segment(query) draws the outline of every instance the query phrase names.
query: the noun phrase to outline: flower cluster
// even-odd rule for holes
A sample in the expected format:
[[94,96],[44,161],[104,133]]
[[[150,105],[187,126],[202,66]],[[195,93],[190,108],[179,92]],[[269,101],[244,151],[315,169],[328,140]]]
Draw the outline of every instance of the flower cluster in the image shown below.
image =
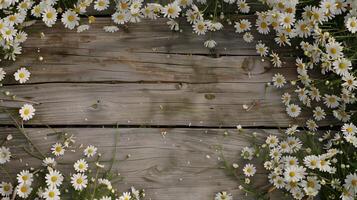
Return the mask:
[[[63,196],[70,192],[71,196],[77,199],[88,199],[92,198],[103,200],[139,200],[145,195],[143,191],[136,190],[133,186],[129,192],[125,192],[121,194],[113,187],[111,181],[105,176],[98,178],[99,170],[104,170],[105,166],[99,162],[100,153],[97,153],[97,148],[92,145],[87,146],[83,151],[83,157],[73,163],[74,172],[68,175],[67,179],[61,171],[58,162],[61,162],[61,157],[63,157],[66,150],[73,152],[81,147],[77,148],[74,146],[75,142],[75,138],[66,134],[62,142],[58,142],[52,145],[51,151],[48,156],[43,158],[41,167],[37,169],[31,168],[23,170],[17,174],[17,182],[14,186],[12,182],[1,182],[0,187],[0,195],[5,199],[14,198],[17,196],[26,199],[33,199],[37,198],[49,200],[59,200]],[[0,164],[4,164],[10,161],[11,154],[9,148],[1,147],[0,150]],[[89,162],[93,162],[88,159],[97,157],[95,164],[95,176],[90,168]]]

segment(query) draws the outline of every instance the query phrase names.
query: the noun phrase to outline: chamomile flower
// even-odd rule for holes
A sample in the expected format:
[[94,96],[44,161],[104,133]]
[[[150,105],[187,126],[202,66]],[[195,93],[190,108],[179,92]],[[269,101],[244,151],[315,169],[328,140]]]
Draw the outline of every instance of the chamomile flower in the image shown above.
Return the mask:
[[272,52],[270,56],[271,58],[271,62],[273,63],[274,67],[280,68],[282,66],[282,62],[278,54],[277,54],[273,52]]
[[352,66],[351,68],[352,64],[351,61],[345,58],[341,58],[343,59],[339,59],[333,62],[334,69],[336,73],[343,76],[343,75],[347,75],[349,70],[351,70]]
[[[342,85],[342,86],[347,88],[350,91],[354,90],[357,86],[357,81],[355,77],[349,73],[346,73],[342,78],[342,79],[344,82]],[[1,81],[1,77],[0,79]]]
[[205,35],[205,34],[207,31],[207,23],[205,21],[199,20],[201,21],[196,21],[193,25],[193,29],[197,35]]
[[49,157],[45,157],[47,158],[43,159],[42,164],[42,166],[48,167],[47,166],[51,167],[55,167],[57,164],[57,163],[54,158]]
[[345,24],[347,29],[352,33],[356,33],[357,31],[357,18],[355,17],[350,17],[352,18],[347,18],[349,19],[345,22],[347,23]]
[[82,172],[82,173],[87,171],[88,167],[88,166],[87,162],[83,159],[81,159],[79,160],[74,163],[74,169],[78,172]]
[[112,16],[112,21],[113,19],[114,23],[119,24],[123,24],[127,23],[130,19],[130,15],[129,12],[125,12],[121,11],[119,12],[115,12]]
[[65,150],[62,144],[60,143],[55,143],[51,148],[52,153],[56,156],[60,156],[64,155]]
[[48,200],[60,200],[60,191],[55,187],[48,187],[42,194],[45,199]]
[[165,18],[166,17],[174,19],[178,17],[181,11],[181,10],[180,6],[176,3],[171,3],[167,5],[162,8],[162,12]]
[[293,104],[289,104],[286,108],[286,111],[289,116],[294,118],[299,116],[301,112],[301,108],[297,105]]
[[105,32],[113,33],[119,31],[119,28],[116,26],[104,26],[103,29]]
[[348,189],[347,190],[355,194],[357,193],[357,177],[356,173],[352,174],[347,175],[344,181],[345,183],[344,182],[344,187]]
[[56,22],[57,18],[57,14],[56,10],[52,7],[48,7],[44,9],[42,14],[42,18],[43,22],[49,27],[52,27]]
[[22,43],[26,41],[27,39],[27,33],[23,32],[24,31],[20,31],[16,34],[15,38],[14,42],[15,41],[18,43]]
[[319,121],[325,118],[326,114],[325,112],[321,107],[317,106],[313,111],[313,115],[315,119],[315,120]]
[[94,3],[94,9],[98,11],[102,11],[108,8],[109,6],[109,2],[110,4],[109,0],[96,0]]
[[244,41],[248,43],[250,43],[254,40],[254,36],[249,32],[245,32],[247,33],[244,33],[243,38]]
[[285,168],[284,177],[286,182],[291,182],[289,181],[297,182],[301,180],[305,177],[306,173],[306,169],[305,168],[301,166],[294,165],[292,166],[288,166]]
[[285,28],[289,28],[293,25],[295,21],[295,17],[293,13],[283,13],[280,15],[280,19],[279,20],[281,25]]
[[119,200],[130,200],[131,198],[131,196],[129,192],[124,192],[119,198]]
[[12,194],[13,190],[13,187],[11,183],[5,182],[1,182],[0,185],[0,194],[3,196],[8,197]]
[[264,34],[268,34],[269,32],[270,31],[268,22],[264,20],[257,20],[256,22],[256,26],[259,33]]
[[223,192],[220,192],[215,195],[215,199],[213,200],[233,200],[233,196],[225,191],[221,191]]
[[100,200],[111,200],[113,199],[109,196],[104,196],[99,199]]
[[244,159],[251,160],[253,159],[254,153],[255,152],[254,148],[244,147],[241,152],[241,155]]
[[279,141],[278,137],[274,135],[269,135],[266,140],[265,143],[270,147],[274,147],[278,145]]
[[79,25],[79,19],[78,14],[71,10],[67,10],[64,14],[63,12],[62,18],[61,20],[65,27],[72,30],[73,29],[77,26]]
[[14,73],[15,80],[22,84],[23,83],[27,82],[29,80],[31,73],[25,68],[19,68],[21,69],[17,70],[18,71]]
[[4,146],[1,146],[0,149],[0,164],[4,164],[10,161],[11,154],[10,149]]
[[73,174],[71,178],[71,183],[75,190],[80,191],[86,188],[88,183],[87,176],[81,173],[76,173],[78,174]]
[[331,95],[325,94],[324,100],[324,104],[329,108],[335,108],[339,106],[339,101],[340,99],[335,95]]
[[17,195],[22,198],[27,198],[30,194],[32,191],[32,189],[30,185],[28,184],[23,183],[17,186]]
[[241,33],[247,31],[249,31],[251,27],[251,23],[246,19],[243,19],[237,22],[235,22],[235,24],[234,28],[235,28],[237,33]]
[[326,49],[327,53],[331,58],[336,59],[340,58],[343,54],[342,49],[343,51],[343,49],[342,45],[338,42],[331,42],[327,44],[326,45]]
[[89,145],[89,146],[85,148],[84,153],[84,155],[88,157],[92,157],[96,154],[97,150],[97,148],[95,146],[91,145]]
[[286,83],[286,80],[284,76],[279,73],[277,73],[277,75],[276,73],[272,79],[273,83],[275,87],[279,88],[283,87]]
[[36,111],[34,107],[30,104],[24,104],[19,111],[20,116],[24,121],[28,121],[28,120],[32,119],[35,114],[35,110]]
[[63,176],[59,171],[55,170],[49,170],[49,171],[48,175],[47,173],[45,177],[46,181],[46,184],[50,187],[58,187],[62,184],[63,180]]
[[239,11],[242,13],[249,13],[250,11],[250,7],[246,2],[246,0],[237,0],[237,2],[236,2],[238,6]]
[[342,134],[349,135],[355,135],[357,132],[357,128],[353,123],[347,124],[347,123],[343,125],[341,129],[341,131],[344,133]]
[[304,163],[306,167],[312,169],[316,169],[317,167],[317,163],[318,165],[319,160],[318,156],[313,155],[309,155],[305,157],[303,163],[304,161]]
[[31,173],[27,170],[23,170],[18,174],[17,175],[17,179],[19,184],[26,184],[31,185],[33,181],[33,174]]
[[305,179],[307,180],[303,180],[301,184],[303,188],[304,192],[305,190],[306,195],[311,196],[315,196],[317,195],[319,190],[320,190],[321,186],[318,181],[316,177],[312,176],[310,176]]
[[215,40],[208,40],[204,42],[204,46],[211,49],[215,47],[217,44]]
[[246,164],[244,168],[243,169],[244,175],[248,177],[254,176],[254,175],[256,172],[256,168],[251,164]]
[[83,32],[87,30],[89,30],[90,26],[85,24],[83,25],[81,25],[77,27],[77,33],[79,33]]
[[259,42],[256,46],[257,53],[261,55],[260,56],[264,57],[268,55],[268,47],[265,47],[267,46],[263,43]]
[[306,121],[306,127],[311,131],[317,131],[318,126],[317,125],[315,121],[311,119],[310,119]]

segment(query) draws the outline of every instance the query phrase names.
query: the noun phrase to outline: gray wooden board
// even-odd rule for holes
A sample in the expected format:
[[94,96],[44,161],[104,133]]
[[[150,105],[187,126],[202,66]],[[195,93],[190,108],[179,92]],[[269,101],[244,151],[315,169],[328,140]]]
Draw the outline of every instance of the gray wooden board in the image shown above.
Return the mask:
[[[119,171],[125,179],[117,184],[123,191],[133,185],[140,188],[145,188],[148,198],[162,200],[175,199],[179,200],[194,199],[213,199],[214,194],[219,191],[224,190],[231,192],[240,199],[251,199],[251,197],[244,197],[244,193],[238,189],[240,182],[226,174],[222,168],[221,162],[224,154],[225,159],[231,161],[237,161],[240,165],[244,164],[239,159],[240,150],[245,146],[249,146],[252,139],[252,132],[258,132],[257,141],[261,142],[264,136],[268,134],[279,134],[278,130],[248,129],[241,133],[234,129],[176,129],[136,128],[126,129],[104,128],[74,128],[68,129],[26,128],[25,131],[35,144],[44,153],[49,152],[51,145],[58,141],[58,134],[52,134],[59,131],[75,135],[78,146],[92,144],[96,145],[102,155],[101,160],[108,168],[114,150],[117,149],[116,162],[113,168],[113,172]],[[21,169],[27,168],[27,164],[36,168],[41,165],[41,161],[28,155],[23,149],[27,144],[23,136],[15,128],[1,128],[0,132],[3,139],[7,134],[12,134],[14,139],[8,143],[13,152],[13,160],[8,169],[8,173],[12,176]],[[83,148],[73,153],[69,151],[57,161],[65,164],[58,165],[64,174],[73,173],[73,162],[81,157]],[[258,173],[253,179],[256,187],[266,187],[265,171],[257,164]],[[115,149],[115,137],[117,133],[119,141]],[[238,174],[242,175],[241,166],[238,170]],[[6,177],[2,171],[2,176]]]

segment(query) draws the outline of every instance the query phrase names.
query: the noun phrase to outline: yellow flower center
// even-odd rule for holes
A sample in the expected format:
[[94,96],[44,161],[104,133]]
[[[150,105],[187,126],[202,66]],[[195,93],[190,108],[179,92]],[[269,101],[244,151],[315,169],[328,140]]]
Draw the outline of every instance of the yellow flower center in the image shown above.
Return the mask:
[[357,26],[357,23],[354,21],[353,20],[350,24],[350,26],[354,28],[355,27]]
[[294,172],[289,172],[289,176],[291,177],[295,177],[296,175],[296,173]]
[[266,22],[262,22],[261,24],[261,28],[266,29],[267,27],[267,23]]
[[23,181],[27,181],[28,180],[28,176],[27,175],[23,175],[22,178]]
[[10,21],[14,22],[16,19],[17,18],[13,15],[9,16],[9,21]]
[[84,164],[82,163],[80,163],[78,167],[79,169],[83,169],[84,168]]
[[167,12],[170,14],[173,14],[175,11],[175,9],[173,8],[168,8]]
[[53,13],[52,12],[48,12],[47,14],[46,12],[46,17],[49,19],[53,18]]
[[29,109],[25,109],[23,114],[25,115],[29,115],[30,114],[30,110]]
[[25,78],[25,74],[23,73],[19,73],[19,78],[22,78],[20,79]]
[[25,186],[21,186],[20,190],[22,193],[26,193],[28,190],[29,189]]
[[308,187],[313,188],[315,187],[315,183],[312,181],[308,181],[307,184]]
[[353,179],[351,182],[351,183],[355,188],[357,185],[357,179]]
[[335,48],[331,48],[330,51],[332,54],[336,54],[337,53],[337,49]]
[[61,152],[62,151],[62,147],[58,146],[55,148],[56,153],[57,152]]
[[73,22],[75,20],[75,16],[73,15],[69,15],[68,17],[68,21]]
[[51,182],[56,182],[58,180],[57,176],[52,176],[51,178]]
[[103,7],[105,4],[105,2],[103,1],[99,1],[98,4],[98,6]]
[[51,190],[48,194],[48,196],[52,198],[55,197],[55,193],[52,191]]
[[77,184],[82,184],[83,183],[83,179],[82,178],[78,178],[76,181]]
[[3,186],[3,190],[6,192],[10,191],[10,185],[7,185],[7,184]]

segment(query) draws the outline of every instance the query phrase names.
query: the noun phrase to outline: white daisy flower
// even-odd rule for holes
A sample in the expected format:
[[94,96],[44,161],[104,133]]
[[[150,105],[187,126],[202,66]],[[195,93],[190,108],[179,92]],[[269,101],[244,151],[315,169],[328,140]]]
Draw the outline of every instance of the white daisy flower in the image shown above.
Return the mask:
[[45,24],[49,27],[52,27],[56,22],[57,18],[57,14],[56,9],[55,9],[52,7],[48,7],[44,9],[42,15],[42,19]]
[[179,24],[174,20],[173,19],[169,19],[167,22],[167,25],[169,25],[170,29],[174,31],[179,31],[180,27],[179,29]]
[[22,198],[27,198],[30,194],[32,191],[32,189],[29,184],[23,184],[25,183],[18,185],[17,188],[17,195]]
[[103,29],[105,32],[113,33],[119,31],[119,28],[116,26],[104,26]]
[[79,33],[89,30],[90,26],[85,24],[83,25],[81,25],[77,27],[77,33]]
[[345,183],[344,182],[344,187],[349,191],[354,194],[357,194],[357,177],[356,173],[352,174],[347,175],[344,181]]
[[17,32],[17,31],[14,27],[10,26],[7,26],[5,27],[1,30],[2,36],[5,40],[9,41],[13,40],[13,39],[15,36]]
[[26,41],[27,39],[27,33],[23,32],[24,31],[20,31],[16,34],[15,39],[14,41],[18,43],[22,43]]
[[104,196],[99,199],[101,200],[111,200],[113,199],[109,196]]
[[267,46],[263,43],[259,42],[256,46],[257,53],[261,55],[260,56],[264,57],[268,55],[268,47],[265,47]]
[[81,173],[76,173],[78,174],[73,174],[71,178],[71,183],[75,190],[80,191],[86,188],[88,183],[87,176]]
[[110,4],[109,0],[96,0],[94,3],[94,9],[98,11],[102,11],[108,8],[109,6],[109,2]]
[[297,182],[301,180],[305,177],[306,173],[306,169],[304,167],[300,166],[293,165],[295,166],[288,166],[285,168],[284,177],[287,182],[294,181],[292,182]]
[[89,145],[89,146],[85,148],[84,153],[84,155],[88,157],[92,157],[96,154],[97,150],[97,148],[95,146],[91,145]]
[[291,100],[291,95],[288,93],[284,93],[281,98],[282,102],[286,105],[289,105]]
[[25,68],[19,68],[21,69],[17,70],[18,71],[14,73],[15,80],[18,81],[20,82],[18,83],[24,83],[29,80],[31,73]]
[[55,187],[50,187],[48,188],[42,193],[43,197],[47,200],[60,200],[60,191]]
[[241,33],[247,31],[249,31],[251,27],[251,23],[246,19],[243,19],[238,22],[235,22],[234,28],[235,28],[237,33]]
[[282,68],[282,62],[278,54],[277,54],[273,52],[272,52],[270,56],[271,58],[271,62],[273,63],[274,67],[280,68],[281,66]]
[[162,12],[164,15],[164,17],[166,17],[174,19],[178,17],[180,13],[181,9],[177,3],[171,3],[167,5],[162,8]]
[[[354,90],[357,86],[357,81],[355,77],[349,73],[346,73],[342,78],[342,79],[344,82],[342,85],[342,86],[347,88],[350,91]],[[0,73],[0,82],[1,80],[1,72]],[[1,71],[1,68],[0,70]]]
[[333,62],[334,69],[336,73],[342,76],[347,75],[349,70],[353,69],[351,68],[352,64],[351,61],[345,58],[341,58],[343,59],[339,59]]
[[43,9],[44,9],[42,5],[41,7],[41,4],[38,4],[34,6],[33,7],[31,11],[31,13],[33,16],[38,18],[41,17]]
[[357,128],[353,123],[347,124],[347,123],[343,125],[341,129],[341,131],[344,133],[342,134],[349,135],[355,135],[357,132]]
[[294,125],[292,126],[287,129],[286,129],[285,133],[288,135],[293,135],[298,132],[300,131],[298,129],[297,131],[298,125]]
[[0,185],[0,194],[3,196],[8,197],[12,194],[13,190],[13,187],[11,183],[5,182],[1,182]]
[[56,156],[60,156],[64,155],[65,150],[62,144],[60,143],[55,143],[51,148],[52,153]]
[[301,112],[301,108],[297,105],[293,104],[289,104],[286,109],[286,111],[289,116],[294,118],[299,116]]
[[119,24],[123,24],[127,23],[130,19],[130,13],[128,12],[118,11],[120,12],[115,12],[112,16],[112,21],[113,19],[114,23]]
[[312,131],[317,131],[318,126],[317,125],[315,121],[311,119],[310,119],[306,121],[306,125],[309,130]]
[[331,164],[330,160],[325,160],[327,159],[323,156],[319,156],[317,166],[318,169],[323,172],[330,172],[332,168],[331,169]]
[[320,190],[321,186],[318,181],[316,177],[309,176],[306,180],[303,180],[301,184],[303,188],[304,192],[305,190],[306,195],[311,196],[315,196],[317,195],[319,190]]
[[27,170],[23,170],[18,174],[17,175],[17,179],[19,184],[26,184],[31,185],[33,181],[33,174],[31,173]]
[[244,147],[241,152],[241,156],[245,159],[248,160],[252,160],[254,155],[254,151],[255,152],[254,148],[246,147]]
[[325,118],[326,114],[325,112],[321,107],[317,106],[313,111],[313,115],[315,119],[315,120],[320,121]]
[[273,85],[278,88],[279,88],[283,87],[286,83],[286,80],[284,76],[279,73],[277,73],[277,75],[276,73],[272,79],[273,83]]
[[335,95],[331,95],[325,94],[324,100],[324,104],[329,108],[335,108],[339,106],[339,99],[340,101],[339,97],[338,97]]
[[351,17],[346,21],[346,25],[345,23],[347,29],[352,33],[356,33],[357,31],[357,18],[355,17]]
[[130,200],[131,198],[131,196],[129,192],[124,192],[119,198],[119,200]]
[[79,25],[79,19],[78,14],[71,10],[67,10],[64,14],[63,12],[62,18],[61,20],[65,27],[71,30],[75,28],[75,27]]
[[35,114],[35,109],[32,105],[28,104],[24,104],[19,111],[20,116],[24,121],[28,121],[28,120],[32,119]]
[[285,156],[282,158],[286,166],[297,166],[299,163],[298,159],[296,157],[292,156]]
[[281,189],[285,187],[285,185],[284,178],[280,176],[276,176],[275,180],[274,178],[273,180],[273,184],[277,189]]
[[74,168],[77,172],[81,172],[82,173],[86,172],[88,168],[88,164],[87,163],[84,159],[81,159],[79,160],[74,163]]
[[331,42],[327,44],[326,45],[326,49],[327,53],[331,58],[336,59],[340,58],[343,54],[343,48],[341,44],[342,43],[336,42]]
[[208,40],[204,42],[204,46],[211,49],[215,47],[217,44],[215,40]]
[[42,164],[42,166],[48,167],[47,166],[51,167],[55,167],[57,164],[57,163],[54,158],[49,157],[45,157],[47,158],[43,159]]
[[244,175],[248,177],[254,176],[254,175],[256,172],[256,168],[251,164],[246,164],[244,168],[243,169]]
[[223,192],[220,192],[215,195],[215,199],[213,200],[233,200],[233,196],[225,191],[221,191]]
[[50,187],[58,187],[62,184],[63,180],[63,176],[59,171],[55,170],[49,170],[49,171],[48,175],[47,173],[45,177],[46,181],[46,184]]
[[269,144],[269,147],[276,147],[278,145],[279,141],[278,137],[274,135],[269,135],[266,140],[265,142],[268,146]]
[[246,2],[246,0],[237,0],[237,2],[236,2],[238,6],[239,11],[242,13],[249,13],[250,11],[250,7]]
[[281,25],[285,28],[290,28],[295,22],[295,17],[293,13],[283,13],[280,15],[280,19],[279,20]]
[[311,169],[316,169],[317,167],[318,161],[319,163],[319,158],[317,156],[313,155],[309,155],[304,158],[304,162],[305,166]]
[[196,21],[193,25],[193,29],[197,35],[205,35],[205,32],[206,34],[208,28],[207,27],[207,23],[205,21],[199,20],[200,21]]
[[244,41],[248,43],[250,43],[254,40],[254,36],[249,32],[245,32],[247,33],[244,33],[243,38]]
[[4,146],[1,146],[0,149],[0,164],[4,164],[10,161],[11,154],[10,149]]
[[256,26],[259,33],[264,34],[268,34],[269,32],[270,31],[268,22],[264,20],[257,20],[256,22]]

